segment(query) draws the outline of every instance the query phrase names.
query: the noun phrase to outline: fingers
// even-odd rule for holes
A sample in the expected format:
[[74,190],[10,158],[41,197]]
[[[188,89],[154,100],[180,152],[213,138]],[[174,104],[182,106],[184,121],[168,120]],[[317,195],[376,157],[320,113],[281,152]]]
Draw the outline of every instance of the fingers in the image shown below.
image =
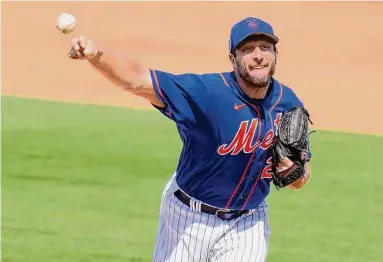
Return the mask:
[[73,38],[71,42],[71,43],[70,47],[68,51],[68,56],[73,59],[77,59],[81,57],[79,42],[78,38]]
[[88,58],[92,58],[96,57],[97,53],[98,55],[98,50],[95,46],[91,40],[88,40],[87,44],[83,52],[84,55]]
[[80,51],[79,38],[74,38],[72,39],[71,48],[76,51]]
[[94,45],[92,41],[86,38],[86,37],[82,35],[76,38],[73,38],[68,52],[68,56],[73,59],[82,59],[89,58],[91,59],[96,57],[99,53],[98,48]]
[[71,44],[71,45],[68,52],[68,56],[73,59],[84,59],[85,57],[84,53],[83,52],[84,50],[87,46],[87,41],[85,37],[86,36],[80,36],[72,39]]
[[85,57],[78,51],[77,51],[72,48],[70,48],[68,52],[68,56],[73,59],[80,59]]
[[80,37],[79,35],[78,41],[78,45],[83,49],[85,49],[87,45],[87,38],[86,40],[85,36],[81,35]]

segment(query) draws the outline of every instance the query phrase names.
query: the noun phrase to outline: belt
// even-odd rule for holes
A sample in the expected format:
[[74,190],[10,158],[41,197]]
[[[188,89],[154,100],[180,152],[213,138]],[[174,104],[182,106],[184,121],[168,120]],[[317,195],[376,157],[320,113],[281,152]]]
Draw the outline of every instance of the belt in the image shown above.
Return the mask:
[[[248,214],[250,210],[237,210],[225,209],[221,209],[214,207],[201,203],[201,212],[213,215],[223,220],[231,220],[240,217],[241,215]],[[174,192],[174,194],[181,202],[189,207],[190,207],[190,202],[191,198],[180,190],[178,188],[178,190]]]

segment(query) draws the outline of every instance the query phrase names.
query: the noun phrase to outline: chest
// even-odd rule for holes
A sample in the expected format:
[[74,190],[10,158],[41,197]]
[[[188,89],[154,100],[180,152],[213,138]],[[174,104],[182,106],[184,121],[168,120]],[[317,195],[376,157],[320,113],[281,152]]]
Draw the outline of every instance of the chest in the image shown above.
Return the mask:
[[229,155],[248,154],[258,149],[265,150],[269,149],[272,144],[273,139],[283,112],[284,108],[277,105],[273,106],[255,105],[242,100],[231,100],[225,101],[221,100],[215,107],[214,117],[212,120],[212,127],[217,145],[217,150],[220,155]]

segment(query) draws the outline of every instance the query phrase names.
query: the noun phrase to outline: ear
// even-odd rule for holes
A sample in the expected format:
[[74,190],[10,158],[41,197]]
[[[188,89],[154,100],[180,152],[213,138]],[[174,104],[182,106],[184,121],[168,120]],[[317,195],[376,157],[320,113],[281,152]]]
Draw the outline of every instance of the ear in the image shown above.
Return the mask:
[[234,69],[235,68],[236,68],[235,56],[231,53],[229,53],[229,58],[231,63]]

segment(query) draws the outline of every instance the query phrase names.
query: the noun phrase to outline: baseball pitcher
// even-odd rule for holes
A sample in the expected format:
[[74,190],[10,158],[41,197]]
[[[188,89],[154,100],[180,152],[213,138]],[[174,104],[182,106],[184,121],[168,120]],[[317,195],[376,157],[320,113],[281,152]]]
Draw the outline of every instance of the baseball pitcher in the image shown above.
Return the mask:
[[279,40],[270,24],[256,17],[248,17],[232,26],[229,42],[229,58],[233,68],[231,72],[196,74],[174,74],[146,67],[130,54],[126,56],[117,56],[109,50],[105,50],[84,36],[73,39],[68,55],[73,59],[84,59],[108,79],[127,91],[145,98],[162,114],[175,122],[183,144],[177,169],[163,192],[157,236],[152,260],[156,262],[212,261],[261,262],[266,260],[270,228],[268,220],[268,207],[266,200],[272,185],[279,189],[290,188],[299,190],[308,180],[310,175],[308,162],[311,158],[308,135],[309,114],[302,102],[292,90],[273,77],[277,61],[278,52],[276,46]]

